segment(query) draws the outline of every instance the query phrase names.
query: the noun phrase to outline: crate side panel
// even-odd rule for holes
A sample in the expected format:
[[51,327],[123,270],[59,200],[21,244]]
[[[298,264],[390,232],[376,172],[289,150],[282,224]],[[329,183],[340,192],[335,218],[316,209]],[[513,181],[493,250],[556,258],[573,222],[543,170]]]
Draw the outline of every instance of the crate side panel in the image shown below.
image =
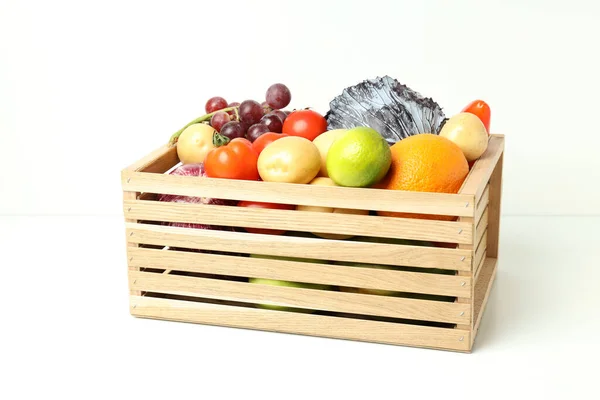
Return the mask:
[[369,243],[333,240],[245,233],[173,227],[142,224],[126,224],[130,242],[182,248],[198,249],[253,254],[306,258],[347,262],[359,262],[379,264],[470,271],[472,263],[472,251],[420,246],[411,246],[375,243]]
[[122,185],[124,190],[179,195],[268,202],[285,204],[318,206],[364,210],[372,210],[454,216],[474,216],[474,196],[469,194],[450,194],[402,191],[368,188],[356,188],[336,186],[325,186],[270,182],[237,180],[154,174],[126,171],[122,175]]
[[462,351],[468,351],[470,347],[470,332],[450,329],[392,323],[280,311],[257,309],[174,300],[132,296],[130,301],[133,314],[140,317],[155,318],[214,325],[288,333],[391,344],[444,349]]
[[128,217],[140,220],[189,223],[268,229],[280,229],[284,230],[360,236],[364,236],[458,243],[473,243],[473,238],[469,223],[363,215],[287,210],[266,209],[199,204],[170,203],[166,202],[131,200],[124,203],[124,212]]
[[141,291],[207,298],[257,304],[264,304],[305,309],[416,320],[449,323],[463,323],[470,319],[470,306],[457,303],[352,293],[315,289],[271,285],[174,275],[131,271],[130,277],[135,287]]
[[459,297],[470,297],[472,280],[452,275],[435,274],[403,271],[387,269],[336,265],[316,263],[214,254],[198,253],[137,248],[131,248],[128,253],[131,265],[143,267],[229,276],[260,278],[295,282],[340,286],[344,287],[403,292]]

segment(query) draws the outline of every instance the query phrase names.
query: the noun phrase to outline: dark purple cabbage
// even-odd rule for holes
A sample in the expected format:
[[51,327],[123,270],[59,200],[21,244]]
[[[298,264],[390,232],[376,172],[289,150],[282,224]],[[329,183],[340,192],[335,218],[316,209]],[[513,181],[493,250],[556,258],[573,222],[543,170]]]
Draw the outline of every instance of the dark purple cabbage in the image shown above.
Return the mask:
[[434,101],[409,88],[389,76],[366,80],[354,86],[345,88],[342,93],[330,102],[330,109],[325,115],[328,125],[328,130],[339,129],[349,129],[360,126],[368,126],[379,132],[390,145],[405,138],[416,134],[427,133],[439,134],[446,119],[441,107]]

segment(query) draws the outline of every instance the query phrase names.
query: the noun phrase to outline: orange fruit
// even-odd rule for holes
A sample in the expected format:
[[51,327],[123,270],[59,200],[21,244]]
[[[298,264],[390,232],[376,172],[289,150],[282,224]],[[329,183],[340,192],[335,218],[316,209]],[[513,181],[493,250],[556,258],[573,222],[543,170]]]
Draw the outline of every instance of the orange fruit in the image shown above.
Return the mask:
[[[373,187],[396,190],[448,193],[457,193],[469,172],[469,166],[467,160],[459,146],[444,137],[432,134],[417,134],[404,139],[391,146],[392,159],[391,166],[385,178]],[[400,213],[379,211],[379,215],[387,216],[444,220],[452,220],[456,217],[433,215]]]

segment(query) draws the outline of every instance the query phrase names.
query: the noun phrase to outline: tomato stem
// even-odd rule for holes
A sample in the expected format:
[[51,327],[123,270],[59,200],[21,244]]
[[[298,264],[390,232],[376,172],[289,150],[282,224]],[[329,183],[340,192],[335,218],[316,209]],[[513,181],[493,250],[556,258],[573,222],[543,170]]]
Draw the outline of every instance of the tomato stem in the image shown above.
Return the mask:
[[231,140],[227,137],[217,132],[218,133],[214,133],[213,138],[213,145],[216,147],[220,147],[225,145],[229,143],[230,141]]
[[182,128],[173,134],[169,140],[169,144],[172,145],[176,144],[180,135],[185,129],[194,124],[203,122],[211,119],[216,113],[221,112],[226,112],[234,110],[237,116],[238,112],[238,106],[233,106],[235,107],[230,107],[224,108],[202,116],[195,119],[187,124]]

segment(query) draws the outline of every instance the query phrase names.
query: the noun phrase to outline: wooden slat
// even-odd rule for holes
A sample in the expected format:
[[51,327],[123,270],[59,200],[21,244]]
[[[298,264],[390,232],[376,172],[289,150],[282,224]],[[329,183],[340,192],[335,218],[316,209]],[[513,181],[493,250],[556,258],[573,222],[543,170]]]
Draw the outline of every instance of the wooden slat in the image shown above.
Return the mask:
[[376,263],[386,265],[396,265],[470,271],[472,263],[472,251],[418,246],[409,246],[375,243],[370,243],[285,236],[268,235],[174,227],[144,224],[126,224],[128,239],[135,243],[187,248],[281,256],[353,262]]
[[[473,217],[460,217],[459,222],[468,224],[469,228],[469,235],[473,238],[475,229]],[[472,303],[471,299],[472,295],[471,293],[466,297],[459,297],[456,299],[456,303],[465,305],[465,306],[469,307],[469,314],[473,313],[472,312]],[[458,249],[465,251],[467,251],[471,254],[473,254],[474,245],[472,241],[471,243],[465,244],[459,244]],[[471,280],[472,276],[471,267],[469,271],[459,271],[458,273],[459,277],[465,280]],[[456,329],[470,330],[472,327],[471,321],[469,318],[465,323],[456,325]]]
[[477,205],[475,213],[475,218],[476,224],[478,224],[481,217],[487,208],[489,200],[489,184],[484,191],[482,196],[478,204]]
[[487,228],[488,224],[488,211],[486,207],[486,211],[483,214],[476,228],[475,233],[475,238],[474,243],[480,243],[482,237]]
[[222,280],[131,271],[130,276],[136,289],[143,291],[243,302],[248,303],[267,304],[298,308],[356,314],[439,322],[448,323],[463,323],[471,317],[470,306],[451,302],[433,301],[405,298],[303,288],[268,285]]
[[477,333],[485,310],[497,271],[497,258],[485,258],[485,260],[481,270],[480,276],[474,291],[475,295],[474,302],[474,313],[473,315],[475,323],[471,339],[474,342]]
[[167,171],[179,162],[179,159],[177,154],[177,150],[175,146],[163,145],[129,166],[121,172],[136,172],[157,173],[161,174]]
[[504,135],[492,134],[488,143],[488,147],[486,151],[475,163],[463,185],[459,192],[461,194],[470,194],[475,196],[475,201],[478,202],[486,188],[486,182],[488,182],[497,163],[504,150]]
[[197,323],[289,333],[392,344],[444,349],[468,352],[470,348],[470,332],[450,329],[346,318],[289,312],[239,307],[174,300],[132,296],[130,302],[131,313],[140,317],[155,318]]
[[460,243],[473,243],[471,225],[467,223],[404,218],[386,217],[367,215],[357,215],[303,211],[266,209],[198,204],[190,204],[135,200],[125,202],[124,211],[127,216],[140,220],[196,223],[216,225],[289,230],[298,231],[330,233],[350,235],[369,236]]
[[503,158],[503,154],[499,159],[495,169],[490,179],[490,192],[488,224],[488,230],[489,234],[487,240],[488,256],[494,258],[498,257],[499,240],[501,205],[502,180]]
[[474,196],[470,194],[454,194],[419,192],[333,186],[305,185],[300,184],[252,181],[153,174],[123,170],[122,175],[122,190],[203,197],[257,201],[286,204],[318,206],[355,209],[457,216],[474,216]]
[[[138,193],[134,192],[123,192],[123,200],[124,202],[133,200],[137,197]],[[133,243],[128,240],[126,240],[126,245],[128,250],[138,248],[138,243]],[[142,293],[136,290],[132,290],[131,282],[129,282],[130,295],[137,295],[138,297]],[[137,223],[136,219],[126,216],[125,221],[127,223]],[[139,270],[139,267],[132,266],[129,262],[128,267],[129,271],[135,271]],[[130,237],[126,236],[126,239]]]
[[397,271],[385,269],[353,267],[316,263],[211,254],[160,250],[139,248],[130,248],[128,254],[132,266],[231,276],[259,278],[370,289],[461,297],[471,297],[471,279],[450,275]]
[[477,267],[481,261],[485,252],[486,252],[487,248],[487,230],[486,230],[483,235],[476,249],[473,261],[474,266]]

